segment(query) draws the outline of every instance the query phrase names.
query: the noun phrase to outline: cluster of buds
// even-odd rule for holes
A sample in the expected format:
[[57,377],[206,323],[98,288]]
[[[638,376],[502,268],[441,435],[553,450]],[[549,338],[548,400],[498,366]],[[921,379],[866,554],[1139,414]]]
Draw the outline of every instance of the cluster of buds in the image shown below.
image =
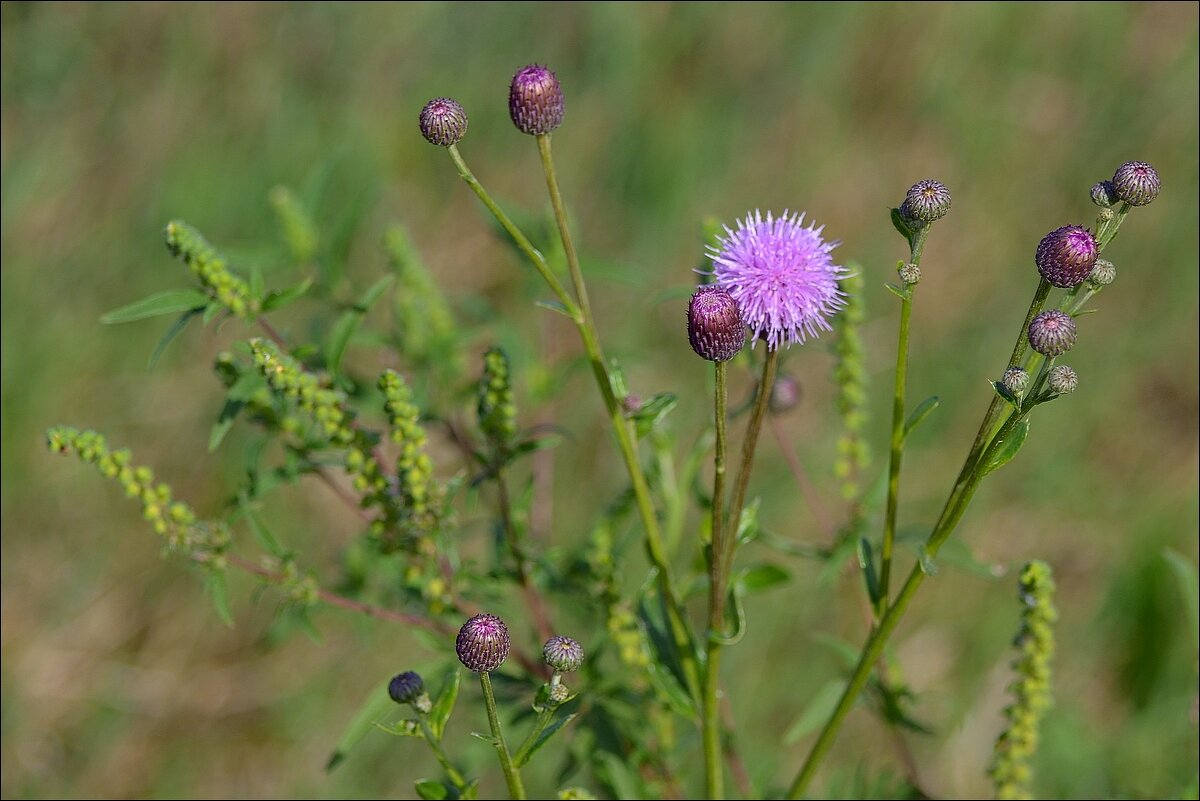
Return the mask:
[[156,481],[152,468],[132,465],[132,453],[128,449],[110,450],[104,436],[94,431],[82,431],[59,425],[46,433],[49,451],[66,455],[74,452],[84,463],[93,464],[104,477],[119,481],[128,497],[137,499],[141,503],[143,517],[163,540],[170,551],[181,553],[210,569],[221,570],[225,567],[224,553],[230,542],[229,530],[223,525],[202,524],[188,504],[173,500],[170,486]]
[[[517,70],[510,83],[509,104],[510,117],[516,128],[523,133],[536,136],[548,135],[563,123],[565,107],[563,91],[555,74],[545,66],[532,64]],[[468,125],[468,116],[460,103],[450,97],[439,97],[428,101],[419,113],[419,128],[423,137],[433,145],[450,148],[458,144],[464,138]]]
[[258,314],[258,301],[253,297],[248,283],[232,272],[226,259],[215,250],[197,230],[180,221],[172,221],[167,225],[165,233],[167,248],[176,256],[185,262],[211,296],[237,317],[251,318]]
[[480,427],[499,454],[506,453],[516,434],[516,411],[511,381],[511,365],[508,355],[499,347],[492,347],[484,354],[484,369],[478,388],[477,409]]
[[420,536],[429,534],[437,528],[440,511],[440,491],[434,479],[432,462],[426,450],[426,433],[420,423],[420,411],[415,403],[411,389],[399,374],[389,369],[379,378],[379,387],[384,397],[384,406],[390,426],[390,437],[400,448],[397,463],[398,488],[402,509],[401,515],[408,532]]

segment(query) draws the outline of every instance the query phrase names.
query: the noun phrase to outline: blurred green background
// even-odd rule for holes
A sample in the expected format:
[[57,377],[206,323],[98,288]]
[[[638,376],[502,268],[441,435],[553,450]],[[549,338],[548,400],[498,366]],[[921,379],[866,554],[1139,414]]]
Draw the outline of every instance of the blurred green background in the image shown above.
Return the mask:
[[[936,733],[908,736],[925,790],[935,796],[983,796],[992,743],[999,730],[1018,611],[1015,567],[1035,556],[1052,563],[1060,589],[1054,709],[1046,723],[1036,786],[1047,797],[1155,797],[1197,792],[1197,634],[1163,549],[1197,560],[1197,4],[370,4],[2,4],[2,444],[3,796],[411,796],[411,779],[434,771],[419,743],[375,735],[332,776],[321,765],[360,700],[395,670],[439,664],[439,655],[404,631],[327,612],[317,616],[325,641],[278,636],[274,600],[234,583],[235,629],[225,628],[184,566],[161,558],[135,507],[88,468],[46,454],[41,431],[58,421],[101,430],[151,465],[203,513],[219,512],[239,473],[238,449],[205,450],[222,392],[211,374],[212,355],[248,333],[239,323],[188,329],[150,373],[145,363],[166,322],[100,326],[102,312],[188,280],[162,246],[162,225],[176,216],[194,224],[241,263],[260,262],[273,286],[298,278],[274,267],[280,248],[267,193],[280,183],[319,200],[313,212],[322,231],[346,231],[347,300],[387,270],[378,242],[387,222],[404,222],[480,347],[500,337],[518,362],[523,426],[551,420],[573,433],[554,460],[553,542],[576,548],[621,476],[588,376],[574,369],[553,405],[533,408],[539,357],[577,354],[574,332],[530,302],[544,294],[494,233],[443,154],[420,139],[415,116],[428,97],[454,95],[471,114],[463,153],[489,189],[512,208],[540,214],[546,207],[534,146],[507,121],[506,84],[515,68],[536,60],[555,68],[567,93],[567,122],[554,138],[562,184],[575,216],[603,336],[641,395],[672,389],[685,398],[673,421],[684,447],[705,423],[709,374],[690,354],[682,330],[683,299],[700,261],[699,221],[710,213],[727,222],[751,209],[805,209],[866,275],[874,470],[883,464],[897,303],[882,287],[906,252],[886,212],[915,180],[937,176],[954,191],[954,209],[929,240],[914,316],[912,400],[938,393],[944,405],[909,445],[901,517],[915,532],[934,518],[977,424],[1034,286],[1033,249],[1049,229],[1095,218],[1086,192],[1126,159],[1146,159],[1163,175],[1163,196],[1133,213],[1107,255],[1120,270],[1068,359],[1081,377],[1077,394],[1039,410],[1025,451],[983,487],[959,534],[995,577],[946,567],[922,592],[894,641],[896,659],[919,696],[915,714]],[[855,581],[821,582],[819,563],[778,558],[793,569],[796,580],[751,604],[749,634],[725,659],[742,748],[755,781],[778,788],[798,766],[809,740],[781,746],[781,736],[841,665],[814,632],[863,639]],[[828,338],[789,352],[784,365],[805,387],[802,407],[780,420],[828,510],[840,506],[832,471],[837,433]],[[287,495],[275,525],[333,580],[336,551],[355,524],[314,481]],[[765,524],[788,538],[823,540],[774,440],[765,435],[756,483]],[[854,778],[901,769],[888,734],[863,711],[851,716],[821,781],[834,794]],[[492,793],[499,775],[485,752],[461,742]],[[462,731],[484,727],[478,703],[458,710]],[[303,302],[284,321],[302,331]],[[735,374],[735,396],[750,386],[744,370]]]

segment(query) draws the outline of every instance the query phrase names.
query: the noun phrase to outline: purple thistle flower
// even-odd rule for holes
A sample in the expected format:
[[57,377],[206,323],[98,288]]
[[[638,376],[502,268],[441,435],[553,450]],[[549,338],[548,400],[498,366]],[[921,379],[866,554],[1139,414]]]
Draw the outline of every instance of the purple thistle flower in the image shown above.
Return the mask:
[[510,115],[514,124],[521,132],[531,135],[548,134],[561,125],[564,115],[564,98],[562,88],[555,74],[545,66],[531,64],[519,70],[514,76],[510,85],[509,103]]
[[1056,309],[1040,312],[1034,318],[1028,328],[1028,341],[1033,350],[1048,357],[1058,357],[1069,351],[1076,344],[1076,324],[1071,315]]
[[1160,179],[1156,171],[1150,164],[1140,161],[1130,161],[1118,168],[1113,176],[1112,183],[1117,198],[1133,206],[1148,205],[1159,195],[1161,187]]
[[543,659],[552,669],[558,673],[574,672],[582,666],[584,659],[584,652],[580,643],[572,638],[561,636],[553,636],[545,643],[543,649]]
[[1047,234],[1040,242],[1035,255],[1035,262],[1042,277],[1056,287],[1069,288],[1079,285],[1088,278],[1095,264],[1098,252],[1096,240],[1090,232],[1081,226],[1070,225],[1061,227]]
[[797,344],[831,329],[828,319],[845,304],[845,295],[837,285],[846,275],[845,268],[833,263],[830,253],[838,243],[825,241],[821,235],[823,227],[803,226],[804,215],[785,212],[776,219],[769,211],[765,219],[756,211],[739,221],[736,232],[725,226],[726,237],[719,237],[720,248],[709,246],[717,284],[732,295],[741,311],[743,320],[756,336],[765,339],[771,351],[783,344]]
[[461,628],[456,640],[456,653],[461,663],[470,670],[477,673],[494,671],[508,657],[510,649],[510,637],[507,627],[501,618],[495,615],[484,613],[470,618]]

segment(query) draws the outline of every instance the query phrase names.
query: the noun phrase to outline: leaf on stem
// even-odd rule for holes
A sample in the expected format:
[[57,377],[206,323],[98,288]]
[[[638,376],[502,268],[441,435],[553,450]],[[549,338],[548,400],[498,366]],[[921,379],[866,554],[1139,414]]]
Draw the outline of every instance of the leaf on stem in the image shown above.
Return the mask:
[[448,674],[429,714],[429,722],[432,730],[439,741],[443,736],[446,724],[453,710],[458,694],[461,681],[461,674],[459,670],[455,669]]
[[553,722],[542,732],[517,763],[518,768],[522,767],[529,762],[533,755],[553,737],[557,733],[573,720],[577,716],[576,712],[557,719]]
[[881,598],[879,581],[874,561],[872,546],[867,537],[859,537],[857,552],[859,566],[862,570],[870,600],[873,605],[877,605]]
[[846,680],[839,679],[829,681],[819,689],[803,710],[800,715],[784,735],[784,743],[788,745],[794,744],[799,739],[817,730],[833,712],[847,684]]
[[912,431],[926,419],[934,411],[940,406],[940,398],[937,396],[930,396],[921,402],[910,415],[904,425],[903,430],[903,437],[906,439]]
[[387,680],[383,680],[378,683],[360,706],[339,739],[325,767],[326,772],[332,771],[345,759],[351,749],[355,746],[375,727],[376,723],[384,717],[395,707],[384,688]]
[[1015,426],[1006,439],[999,443],[999,447],[994,450],[993,454],[981,470],[981,477],[986,476],[1008,463],[1015,457],[1027,439],[1030,426],[1030,419],[1026,416]]
[[428,801],[441,801],[449,797],[450,793],[447,787],[441,781],[425,779],[420,779],[415,782],[414,786],[419,797]]
[[205,294],[196,290],[178,290],[157,293],[104,314],[99,321],[104,324],[117,324],[186,311],[201,309],[209,303],[210,298]]

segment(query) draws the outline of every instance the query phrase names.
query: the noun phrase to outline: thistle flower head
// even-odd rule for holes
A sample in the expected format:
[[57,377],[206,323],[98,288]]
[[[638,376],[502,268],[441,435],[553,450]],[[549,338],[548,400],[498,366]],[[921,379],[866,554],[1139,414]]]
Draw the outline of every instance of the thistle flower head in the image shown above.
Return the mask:
[[715,362],[727,361],[735,357],[742,349],[745,339],[745,328],[736,302],[729,292],[712,283],[697,289],[689,303],[687,313],[687,325],[689,341],[694,351],[704,359]]
[[1030,381],[1030,377],[1027,371],[1019,367],[1011,367],[1005,371],[1001,379],[1001,385],[1013,395],[1018,396],[1024,393]]
[[484,613],[470,618],[461,628],[456,640],[456,653],[461,663],[470,670],[477,673],[493,671],[504,662],[510,651],[510,638],[507,627],[501,618],[495,615]]
[[709,247],[717,284],[731,294],[742,314],[742,319],[755,336],[765,339],[770,350],[804,341],[831,329],[828,319],[845,304],[845,294],[837,283],[846,276],[845,268],[833,263],[830,253],[837,243],[822,239],[823,227],[803,226],[804,214],[762,215],[757,211],[738,222],[736,231],[725,227],[725,236],[719,238],[719,247]]
[[907,217],[928,223],[939,219],[947,214],[951,206],[951,195],[945,185],[938,181],[930,179],[926,179],[918,182],[909,189],[902,205],[902,212]]
[[398,704],[410,704],[415,702],[421,695],[425,694],[425,690],[422,677],[416,672],[408,671],[397,675],[390,680],[388,687],[388,692],[391,699]]
[[1098,253],[1096,240],[1088,230],[1080,226],[1071,225],[1061,227],[1047,234],[1040,242],[1035,255],[1035,261],[1039,272],[1043,278],[1056,287],[1065,288],[1075,287],[1087,279],[1095,263]]
[[1055,309],[1044,311],[1035,316],[1028,329],[1028,341],[1033,350],[1048,357],[1057,357],[1069,351],[1076,343],[1076,325],[1074,320],[1069,314]]
[[1131,161],[1122,165],[1115,172],[1112,181],[1116,197],[1120,200],[1133,206],[1149,205],[1159,194],[1161,187],[1160,179],[1156,171],[1150,164],[1140,161]]
[[543,659],[556,673],[565,673],[577,671],[584,661],[584,650],[579,642],[569,637],[561,636],[553,636],[543,645]]
[[1112,262],[1098,258],[1088,279],[1091,285],[1097,288],[1109,285],[1116,279],[1116,270],[1115,266]]
[[1052,391],[1058,394],[1068,394],[1074,391],[1078,385],[1078,379],[1074,370],[1066,365],[1055,365],[1049,372],[1047,378],[1048,385]]
[[443,147],[447,147],[457,144],[466,134],[468,119],[464,108],[455,100],[443,97],[430,100],[422,109],[419,116],[420,129],[424,138],[432,144]]
[[906,285],[910,286],[918,284],[921,279],[921,272],[919,266],[915,263],[906,263],[899,268],[897,272],[900,278]]
[[548,134],[561,125],[564,115],[564,99],[562,90],[556,75],[545,66],[531,64],[517,71],[510,84],[509,105],[510,115],[514,124],[521,132],[532,135]]
[[1111,181],[1106,180],[1097,183],[1090,189],[1090,196],[1093,203],[1097,206],[1103,208],[1108,208],[1118,201],[1115,188]]

